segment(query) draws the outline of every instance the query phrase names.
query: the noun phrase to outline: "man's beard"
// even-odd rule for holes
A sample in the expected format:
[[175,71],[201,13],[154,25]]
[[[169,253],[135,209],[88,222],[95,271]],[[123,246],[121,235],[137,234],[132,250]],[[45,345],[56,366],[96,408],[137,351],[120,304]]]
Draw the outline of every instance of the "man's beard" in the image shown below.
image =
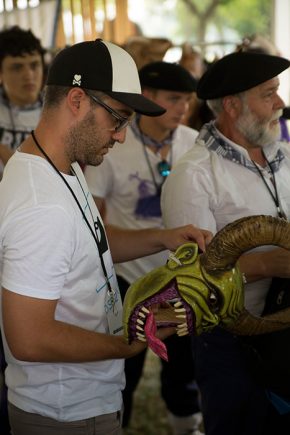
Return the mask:
[[102,163],[104,157],[101,151],[105,148],[109,148],[113,145],[114,141],[107,141],[107,131],[99,126],[96,121],[93,111],[89,111],[83,119],[70,129],[65,139],[66,147],[68,156],[71,162],[77,161],[83,165],[89,165],[96,166]]
[[271,122],[279,119],[282,115],[282,109],[277,110],[273,116],[269,119],[259,119],[256,115],[252,113],[247,103],[244,103],[243,112],[237,121],[236,126],[240,133],[254,146],[264,147],[271,144],[275,142],[280,139],[281,133],[281,128],[279,123],[273,126],[269,126]]

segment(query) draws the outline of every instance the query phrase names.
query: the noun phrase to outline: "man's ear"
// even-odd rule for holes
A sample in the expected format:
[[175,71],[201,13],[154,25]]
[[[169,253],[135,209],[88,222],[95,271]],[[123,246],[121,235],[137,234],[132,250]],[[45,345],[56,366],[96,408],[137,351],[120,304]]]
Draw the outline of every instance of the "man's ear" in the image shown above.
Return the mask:
[[228,96],[224,97],[223,102],[223,106],[225,111],[231,118],[235,119],[240,116],[242,106],[240,98],[236,97],[238,96]]
[[67,95],[67,102],[71,110],[76,114],[78,114],[77,113],[81,107],[81,103],[85,101],[85,98],[86,96],[83,90],[79,88],[71,88]]

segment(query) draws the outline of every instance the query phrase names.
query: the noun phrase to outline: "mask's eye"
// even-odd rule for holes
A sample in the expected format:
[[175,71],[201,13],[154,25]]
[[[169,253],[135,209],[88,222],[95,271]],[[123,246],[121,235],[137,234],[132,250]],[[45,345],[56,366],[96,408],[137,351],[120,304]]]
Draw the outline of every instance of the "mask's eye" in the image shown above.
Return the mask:
[[217,312],[218,311],[220,307],[219,306],[219,300],[217,294],[212,290],[211,289],[209,295],[208,299],[208,303],[209,307],[213,312]]
[[175,253],[171,253],[168,259],[167,266],[170,270],[174,270],[180,267],[188,266],[192,264],[194,264],[197,259],[198,255],[198,245],[195,243],[188,243],[181,246],[177,249]]
[[213,293],[211,293],[209,297],[209,300],[211,304],[215,305],[217,302],[217,298],[215,294]]

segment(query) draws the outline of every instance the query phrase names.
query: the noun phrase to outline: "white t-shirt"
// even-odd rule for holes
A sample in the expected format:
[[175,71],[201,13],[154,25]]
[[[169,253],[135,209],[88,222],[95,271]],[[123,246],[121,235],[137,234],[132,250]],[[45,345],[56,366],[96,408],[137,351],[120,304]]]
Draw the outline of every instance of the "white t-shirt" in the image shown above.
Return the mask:
[[[260,176],[246,167],[238,164],[208,149],[203,142],[198,140],[194,148],[182,157],[166,181],[162,192],[161,203],[162,212],[165,226],[170,227],[191,223],[201,228],[207,229],[215,233],[231,222],[242,217],[261,214],[277,216],[277,210],[275,204],[263,182]],[[289,144],[281,144],[280,148],[286,156],[275,176],[280,201],[284,212],[290,219],[290,151]],[[265,296],[270,284],[269,278],[245,285],[245,307],[254,314],[260,315],[264,307]],[[230,141],[231,146],[241,153],[250,161],[249,153],[242,147]],[[263,174],[269,186],[273,191],[273,185],[270,180],[272,174],[261,168]],[[269,162],[277,152],[277,146],[274,146],[268,155]],[[269,249],[269,247],[257,248],[260,249]]]
[[[93,331],[108,333],[108,325],[104,307],[107,288],[95,241],[71,193],[61,178],[44,158],[16,151],[6,166],[0,188],[0,275],[1,285],[11,291],[23,295],[36,298],[57,300],[55,319]],[[50,417],[60,421],[71,421],[83,419],[120,410],[122,402],[121,390],[124,386],[123,360],[108,360],[99,362],[79,363],[33,363],[16,360],[10,352],[3,333],[3,340],[8,367],[6,371],[6,381],[8,388],[8,400],[16,406],[26,411]],[[77,177],[62,174],[75,194],[91,225],[99,219],[97,235],[101,238],[102,221],[88,189],[79,165],[73,164]],[[101,241],[106,269],[112,286],[117,288],[116,279],[111,256],[105,236]]]
[[[151,172],[152,169],[157,184],[162,184],[162,178],[157,169],[157,164],[161,161],[161,157],[153,152],[147,147],[147,154],[150,164],[149,168],[144,152],[144,146],[129,127],[124,144],[116,144],[105,158],[102,164],[97,167],[88,166],[85,170],[85,176],[90,190],[93,196],[105,198],[106,202],[106,221],[124,228],[133,229],[159,228],[163,226],[160,212],[160,197],[156,197],[156,190]],[[168,251],[163,252],[132,261],[115,265],[116,272],[131,283],[154,268],[164,264],[168,257]],[[192,147],[199,132],[188,127],[181,125],[174,131],[172,146],[172,165],[174,166],[179,158]]]
[[[9,149],[14,150],[19,146],[35,127],[39,120],[42,108],[42,104],[40,100],[33,104],[22,107],[18,107],[11,104],[10,107],[3,95],[3,90],[0,86],[0,143],[4,145]],[[0,179],[1,181],[3,170],[3,165],[0,159]]]

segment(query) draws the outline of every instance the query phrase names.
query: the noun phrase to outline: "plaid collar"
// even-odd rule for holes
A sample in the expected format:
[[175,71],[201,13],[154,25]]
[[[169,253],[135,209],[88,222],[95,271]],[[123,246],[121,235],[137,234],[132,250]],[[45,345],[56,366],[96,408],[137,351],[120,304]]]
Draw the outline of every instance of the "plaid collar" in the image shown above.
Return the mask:
[[130,126],[134,134],[138,140],[142,143],[147,146],[152,146],[156,148],[156,149],[160,149],[165,145],[172,145],[173,140],[175,136],[175,130],[171,131],[169,136],[164,140],[161,142],[159,142],[155,140],[141,131],[139,125],[140,119],[140,115],[136,115],[136,116],[131,123]]
[[[227,138],[220,133],[217,129],[213,120],[203,126],[201,130],[197,139],[204,141],[206,147],[227,159],[237,164],[243,165],[250,170],[254,172],[258,172],[257,168],[246,153],[244,153],[234,146],[236,144],[230,142]],[[279,142],[278,142],[268,147],[265,147],[264,152],[271,165],[273,172],[276,172],[279,168],[282,161],[285,157],[284,153],[280,150],[279,146]]]

